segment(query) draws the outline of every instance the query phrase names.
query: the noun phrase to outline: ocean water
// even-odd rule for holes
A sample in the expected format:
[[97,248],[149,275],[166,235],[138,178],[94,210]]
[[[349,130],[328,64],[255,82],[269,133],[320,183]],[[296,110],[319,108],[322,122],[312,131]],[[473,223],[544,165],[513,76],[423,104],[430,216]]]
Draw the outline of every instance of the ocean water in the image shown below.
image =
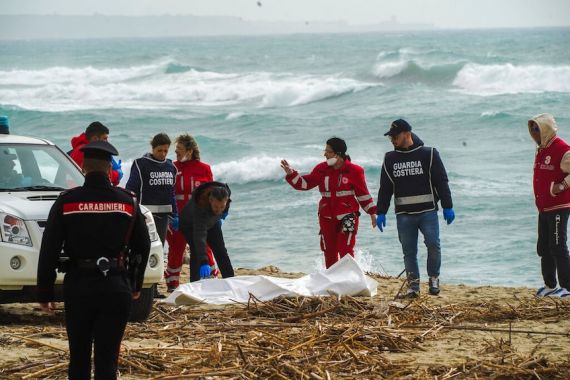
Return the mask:
[[[542,283],[535,248],[537,216],[531,186],[534,147],[526,127],[527,118],[546,111],[556,116],[562,137],[570,140],[570,29],[521,30],[447,31],[392,33],[144,39],[0,41],[0,113],[9,115],[12,133],[47,138],[68,150],[71,137],[81,133],[90,122],[98,119],[111,128],[110,140],[119,149],[127,174],[132,161],[149,150],[149,139],[158,132],[166,132],[173,138],[184,131],[195,135],[200,145],[203,161],[212,165],[216,179],[228,182],[234,193],[230,215],[223,228],[232,261],[236,267],[278,266],[284,270],[309,272],[323,266],[318,241],[317,211],[318,191],[296,192],[284,181],[279,162],[283,157],[304,173],[321,161],[325,140],[334,135],[344,138],[353,161],[365,168],[370,192],[376,198],[383,154],[393,148],[383,134],[393,119],[405,117],[428,146],[437,147],[448,170],[457,220],[450,227],[441,222],[442,258],[441,282],[450,283],[538,286]],[[395,217],[391,208],[384,234],[371,228],[368,217],[363,217],[357,240],[357,258],[367,270],[395,275],[403,270],[402,252],[397,237]],[[420,267],[425,280],[425,248],[420,237]]]

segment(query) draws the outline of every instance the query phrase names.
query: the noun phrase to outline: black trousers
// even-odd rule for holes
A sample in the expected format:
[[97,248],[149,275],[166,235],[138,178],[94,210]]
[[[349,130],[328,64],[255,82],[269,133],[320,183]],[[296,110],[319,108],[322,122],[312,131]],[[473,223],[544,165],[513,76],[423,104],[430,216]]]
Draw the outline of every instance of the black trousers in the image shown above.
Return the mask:
[[102,292],[98,294],[82,294],[74,291],[73,294],[64,294],[66,327],[69,342],[70,360],[68,375],[71,380],[91,379],[91,355],[93,342],[94,346],[95,379],[116,379],[120,346],[131,308],[132,296],[131,292]]
[[[230,261],[223,237],[222,231],[220,223],[217,223],[207,231],[207,243],[211,249],[221,274],[223,278],[234,277],[234,270]],[[192,236],[192,228],[190,228],[185,236],[190,248],[190,280],[191,282],[200,280],[199,270],[200,266],[196,252],[196,248],[191,238]]]
[[565,289],[570,290],[570,257],[567,245],[567,228],[570,211],[569,209],[539,213],[538,222],[538,231],[537,252],[541,259],[541,268],[544,282],[547,287],[554,288],[558,284]]
[[171,215],[168,213],[153,213],[153,216],[155,224],[157,231],[158,234],[163,246],[164,246],[164,244],[170,219],[169,216]]

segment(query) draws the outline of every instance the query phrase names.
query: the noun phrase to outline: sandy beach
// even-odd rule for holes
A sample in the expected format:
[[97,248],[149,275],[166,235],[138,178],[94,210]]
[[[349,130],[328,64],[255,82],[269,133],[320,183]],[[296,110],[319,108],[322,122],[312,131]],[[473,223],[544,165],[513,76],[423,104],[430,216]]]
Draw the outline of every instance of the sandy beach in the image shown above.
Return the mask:
[[[570,379],[570,300],[535,298],[533,288],[479,287],[442,284],[441,296],[429,296],[424,285],[420,299],[409,301],[393,300],[402,285],[402,280],[371,275],[379,282],[378,295],[373,298],[288,299],[262,302],[251,299],[249,305],[177,307],[157,304],[147,323],[128,325],[123,344],[119,378],[131,379],[154,378],[232,378],[347,379],[352,378],[477,379]],[[66,379],[67,344],[62,311],[53,316],[42,315],[36,304],[0,305],[0,379],[39,378]],[[258,274],[295,278],[302,273],[282,273],[274,266],[256,270],[238,269],[237,275]]]

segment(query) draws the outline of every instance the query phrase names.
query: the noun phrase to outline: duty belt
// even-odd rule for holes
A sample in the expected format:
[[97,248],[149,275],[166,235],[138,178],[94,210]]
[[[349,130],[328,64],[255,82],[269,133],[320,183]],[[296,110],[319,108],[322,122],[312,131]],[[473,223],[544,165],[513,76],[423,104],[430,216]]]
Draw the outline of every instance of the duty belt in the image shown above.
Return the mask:
[[72,264],[77,268],[82,269],[96,269],[100,270],[105,277],[108,271],[112,269],[116,271],[122,271],[126,270],[124,260],[121,258],[108,258],[103,256],[98,258],[88,258],[76,259],[72,260]]

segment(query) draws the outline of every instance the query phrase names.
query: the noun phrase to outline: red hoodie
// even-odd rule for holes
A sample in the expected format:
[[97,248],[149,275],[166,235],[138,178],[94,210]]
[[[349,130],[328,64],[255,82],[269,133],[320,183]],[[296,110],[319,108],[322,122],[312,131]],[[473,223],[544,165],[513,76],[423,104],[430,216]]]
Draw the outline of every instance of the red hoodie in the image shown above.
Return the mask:
[[[90,142],[87,138],[84,132],[78,136],[72,137],[71,142],[72,150],[69,155],[81,168],[83,167],[84,157],[84,153],[80,149],[84,146]],[[111,170],[109,176],[111,182],[114,186],[118,186],[120,179],[120,175],[116,170]]]

